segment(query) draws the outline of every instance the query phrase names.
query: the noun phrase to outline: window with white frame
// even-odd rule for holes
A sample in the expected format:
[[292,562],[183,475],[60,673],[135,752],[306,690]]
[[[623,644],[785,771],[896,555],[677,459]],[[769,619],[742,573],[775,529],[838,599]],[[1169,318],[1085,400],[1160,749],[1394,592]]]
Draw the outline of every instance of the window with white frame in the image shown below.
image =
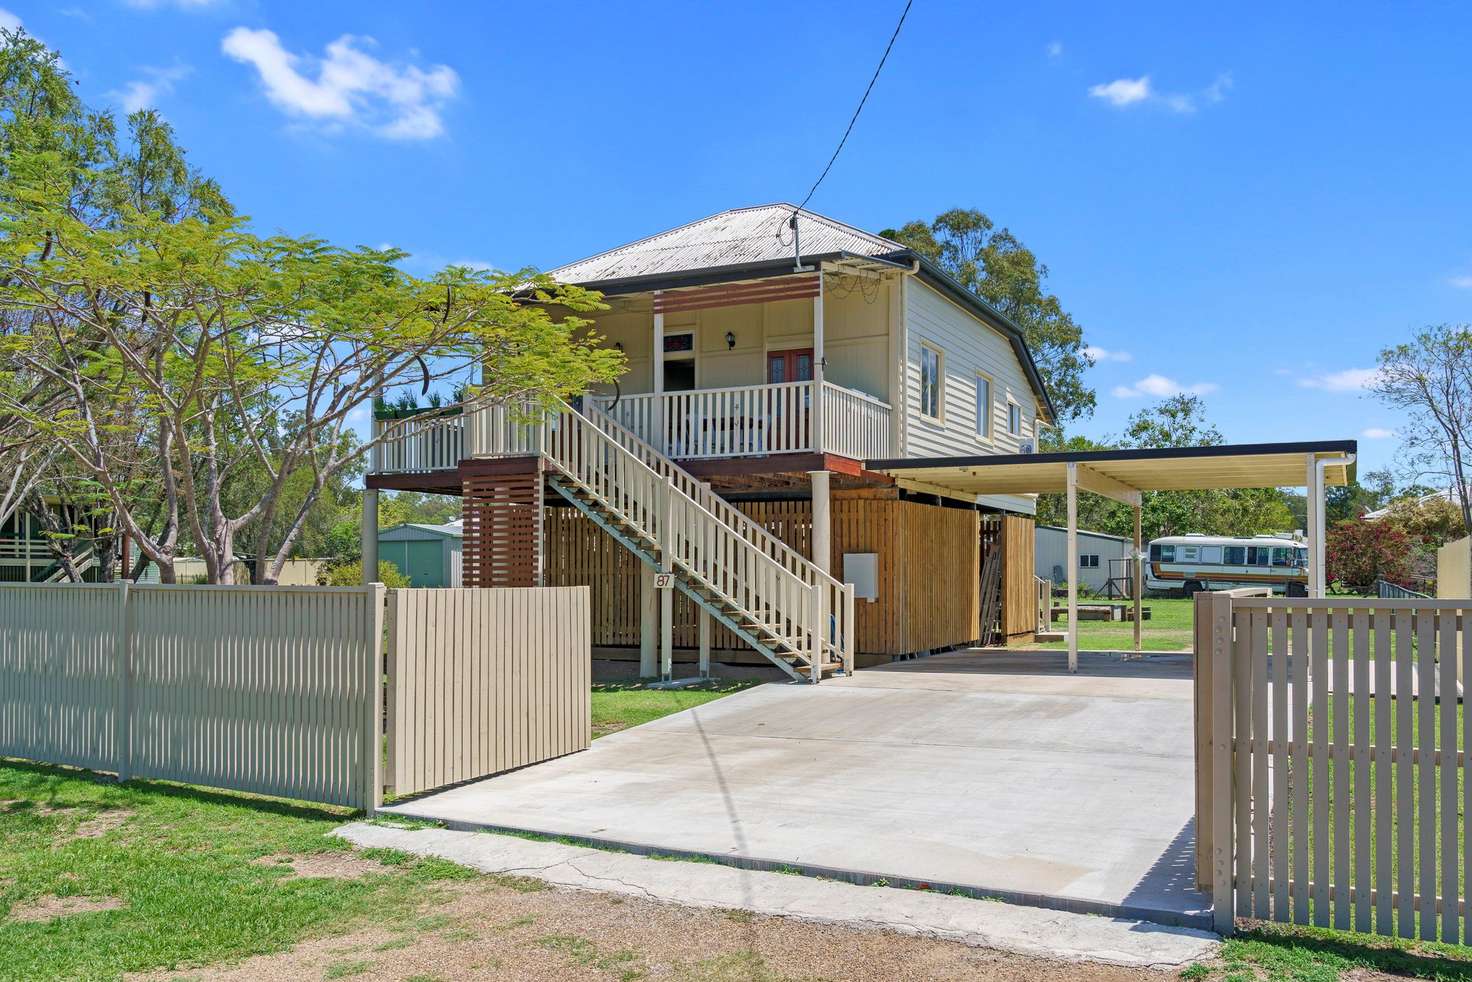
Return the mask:
[[976,414],[976,436],[988,440],[992,437],[992,379],[983,373],[977,373],[976,378],[975,404]]
[[941,416],[943,401],[943,354],[940,349],[923,342],[920,349],[921,384],[920,389],[920,410],[922,414],[938,420]]
[[1080,568],[1099,568],[1099,554],[1080,554]]
[[1008,433],[1014,436],[1022,436],[1022,407],[1016,403],[1009,402],[1008,407]]

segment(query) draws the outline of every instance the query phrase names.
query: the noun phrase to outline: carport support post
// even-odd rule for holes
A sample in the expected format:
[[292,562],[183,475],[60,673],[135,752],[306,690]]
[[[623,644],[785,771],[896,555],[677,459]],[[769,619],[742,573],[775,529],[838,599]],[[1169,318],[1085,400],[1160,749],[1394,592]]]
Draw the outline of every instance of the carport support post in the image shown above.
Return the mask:
[[1133,604],[1133,636],[1134,652],[1139,653],[1141,649],[1142,582],[1143,574],[1142,539],[1142,504],[1136,503],[1133,508],[1134,516],[1134,531],[1131,576],[1131,589]]
[[1319,598],[1323,596],[1325,583],[1323,566],[1324,562],[1323,540],[1324,534],[1324,501],[1323,478],[1316,455],[1311,453],[1306,455],[1306,493],[1308,553],[1308,578],[1307,593],[1310,598]]
[[1076,462],[1067,462],[1066,467],[1067,560],[1068,571],[1068,671],[1075,674],[1078,669],[1078,617],[1077,594],[1078,565],[1077,514],[1077,497],[1078,475]]

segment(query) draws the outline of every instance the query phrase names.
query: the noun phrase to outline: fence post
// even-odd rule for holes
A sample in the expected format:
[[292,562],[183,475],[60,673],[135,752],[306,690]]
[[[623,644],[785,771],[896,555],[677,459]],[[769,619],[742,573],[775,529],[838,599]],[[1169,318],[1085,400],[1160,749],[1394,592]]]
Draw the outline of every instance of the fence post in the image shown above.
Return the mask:
[[384,613],[386,600],[386,589],[383,583],[371,583],[366,591],[369,606],[365,627],[367,634],[365,669],[366,691],[363,696],[366,719],[362,736],[362,775],[367,785],[359,799],[369,818],[383,805],[383,768],[380,744],[385,701],[382,674]]
[[1213,688],[1212,661],[1212,645],[1210,593],[1202,591],[1193,597],[1193,689],[1196,823],[1196,880],[1198,890],[1209,893],[1212,888],[1212,832],[1212,762],[1211,749]]
[[1209,613],[1211,677],[1211,794],[1212,888],[1214,929],[1222,935],[1234,931],[1233,793],[1233,735],[1234,693],[1232,664],[1232,598],[1228,593],[1209,594],[1206,603]]
[[118,625],[115,646],[116,655],[117,703],[115,708],[114,731],[114,749],[118,782],[129,781],[132,775],[132,750],[131,743],[134,691],[133,643],[134,623],[129,580],[118,580]]

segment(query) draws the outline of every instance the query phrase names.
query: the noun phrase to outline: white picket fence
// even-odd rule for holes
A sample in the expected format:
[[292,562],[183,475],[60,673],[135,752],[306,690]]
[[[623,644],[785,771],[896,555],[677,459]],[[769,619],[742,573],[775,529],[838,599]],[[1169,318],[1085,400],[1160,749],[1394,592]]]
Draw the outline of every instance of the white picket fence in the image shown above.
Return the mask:
[[[385,591],[381,585],[359,588],[211,586],[0,585],[0,755],[118,773],[119,778],[163,779],[373,810],[385,790],[381,742],[388,737],[397,793],[417,791],[547,759],[588,746],[590,630],[587,589]],[[385,616],[392,625],[385,655]]]
[[1463,714],[1459,680],[1472,679],[1472,650],[1462,635],[1472,600],[1247,598],[1219,593],[1197,595],[1197,668],[1198,882],[1212,892],[1217,929],[1231,931],[1236,916],[1455,943],[1472,941],[1464,878],[1472,871],[1472,847],[1464,825],[1472,809],[1472,782],[1466,781],[1467,748],[1472,747],[1472,714]]

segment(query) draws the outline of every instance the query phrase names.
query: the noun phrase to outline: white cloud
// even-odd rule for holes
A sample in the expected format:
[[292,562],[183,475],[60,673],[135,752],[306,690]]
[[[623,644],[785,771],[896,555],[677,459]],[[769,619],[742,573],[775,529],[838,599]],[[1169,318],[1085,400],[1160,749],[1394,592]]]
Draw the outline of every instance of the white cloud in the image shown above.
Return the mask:
[[1124,351],[1113,351],[1097,346],[1088,346],[1083,349],[1083,353],[1092,361],[1096,363],[1108,361],[1121,362],[1130,362],[1134,359],[1131,353]]
[[119,90],[112,91],[108,94],[118,101],[129,114],[141,109],[156,107],[160,99],[173,91],[175,84],[188,76],[192,70],[188,65],[177,65],[170,68],[144,67],[142,71],[145,77],[129,81]]
[[1127,386],[1117,386],[1111,391],[1115,397],[1124,399],[1143,397],[1167,398],[1172,396],[1184,394],[1193,395],[1206,395],[1218,390],[1218,384],[1207,382],[1199,382],[1188,385],[1184,385],[1168,377],[1152,373]]
[[1222,102],[1233,83],[1231,73],[1221,73],[1209,86],[1197,93],[1175,93],[1161,92],[1154,88],[1149,75],[1143,75],[1138,78],[1120,78],[1112,81],[1091,86],[1087,91],[1090,96],[1106,102],[1117,109],[1146,104],[1158,105],[1178,114],[1190,114],[1196,112],[1201,101],[1212,104]]
[[[325,58],[311,58],[286,51],[275,32],[238,27],[221,41],[225,55],[255,68],[269,100],[288,114],[318,120],[331,126],[356,125],[391,139],[430,139],[444,133],[440,111],[459,88],[459,76],[444,64],[422,69],[417,66],[382,61],[362,49],[376,45],[372,38],[345,35],[327,45]],[[316,78],[303,73],[315,69]]]
[[1297,380],[1300,387],[1333,392],[1348,392],[1365,390],[1373,384],[1378,376],[1378,369],[1370,368],[1352,368],[1344,370],[1305,377]]
[[1092,85],[1088,91],[1090,96],[1104,100],[1117,108],[1121,108],[1148,100],[1152,94],[1150,79],[1148,75],[1135,79],[1122,78],[1106,83]]
[[1396,436],[1395,430],[1381,427],[1370,427],[1361,431],[1361,437],[1368,439],[1386,439]]
[[13,31],[22,28],[22,21],[17,15],[6,9],[0,7],[0,29]]
[[125,0],[127,5],[136,9],[143,9],[150,10],[170,6],[185,10],[199,10],[220,5],[223,0]]
[[1452,286],[1461,289],[1472,289],[1472,274],[1451,276],[1447,282]]
[[1062,41],[1054,40],[1048,43],[1046,47],[1046,53],[1050,59],[1056,59],[1061,57],[1064,52],[1064,47]]

